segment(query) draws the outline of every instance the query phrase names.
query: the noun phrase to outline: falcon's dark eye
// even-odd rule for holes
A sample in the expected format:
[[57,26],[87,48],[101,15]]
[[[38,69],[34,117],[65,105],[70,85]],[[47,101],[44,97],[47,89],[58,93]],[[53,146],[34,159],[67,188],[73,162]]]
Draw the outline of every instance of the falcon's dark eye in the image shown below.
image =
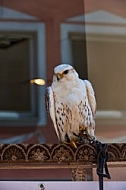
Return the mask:
[[70,71],[68,70],[66,70],[62,73],[65,74],[66,74]]

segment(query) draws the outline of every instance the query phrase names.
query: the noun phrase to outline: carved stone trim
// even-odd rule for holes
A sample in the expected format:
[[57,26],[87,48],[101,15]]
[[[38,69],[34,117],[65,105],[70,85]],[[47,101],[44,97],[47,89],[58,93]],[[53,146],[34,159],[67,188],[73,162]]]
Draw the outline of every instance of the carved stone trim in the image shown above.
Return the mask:
[[[76,149],[70,145],[62,144],[1,144],[0,147],[0,162],[3,163],[34,163],[38,162],[45,163],[52,163],[50,162],[57,163],[66,163],[77,162],[92,163],[96,163],[96,148],[94,145],[90,144],[82,144],[78,145],[78,148]],[[108,159],[109,162],[126,161],[126,144],[108,144],[109,160]]]

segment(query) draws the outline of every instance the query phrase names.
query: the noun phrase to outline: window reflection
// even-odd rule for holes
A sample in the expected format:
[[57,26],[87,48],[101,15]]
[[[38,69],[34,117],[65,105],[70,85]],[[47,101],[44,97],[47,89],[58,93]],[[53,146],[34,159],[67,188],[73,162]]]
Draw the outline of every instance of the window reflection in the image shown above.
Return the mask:
[[97,127],[96,131],[98,138],[104,141],[109,142],[125,142],[125,137],[126,111],[126,101],[125,97],[126,93],[126,78],[125,74],[126,70],[126,63],[125,65],[126,57],[126,13],[125,15],[126,1],[110,1],[109,5],[107,1],[98,1],[94,3],[96,4],[91,4],[91,1],[85,1],[85,16],[86,38],[87,56],[88,74],[89,78],[93,83],[96,92],[97,102],[97,108],[96,121]]

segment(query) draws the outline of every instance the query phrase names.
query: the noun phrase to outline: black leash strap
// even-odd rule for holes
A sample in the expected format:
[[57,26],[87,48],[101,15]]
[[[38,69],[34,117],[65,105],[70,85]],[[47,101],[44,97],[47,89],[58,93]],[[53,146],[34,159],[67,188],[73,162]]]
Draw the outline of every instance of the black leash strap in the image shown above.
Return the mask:
[[100,143],[102,142],[96,141],[95,141],[97,152],[97,174],[99,177],[99,190],[103,190],[103,179],[104,177],[108,179],[111,179],[108,169],[107,163],[108,159],[107,145],[105,144]]
[[97,174],[99,177],[99,190],[103,190],[103,178],[106,178],[111,179],[108,169],[107,163],[108,159],[108,157],[107,144],[104,144],[99,141],[95,140],[96,139],[91,137],[87,134],[86,127],[84,130],[80,130],[79,138],[79,142],[82,143],[88,144],[90,143],[95,145],[96,146],[97,154]]

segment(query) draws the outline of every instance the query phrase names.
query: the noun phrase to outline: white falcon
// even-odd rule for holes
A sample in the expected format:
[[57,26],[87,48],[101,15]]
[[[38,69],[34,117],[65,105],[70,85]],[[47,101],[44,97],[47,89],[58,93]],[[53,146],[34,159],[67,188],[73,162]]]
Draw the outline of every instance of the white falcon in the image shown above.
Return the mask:
[[49,112],[49,114],[52,120],[56,133],[60,142],[65,142],[63,141],[71,142],[74,140],[76,140],[79,134],[81,128],[86,128],[87,133],[92,137],[94,137],[95,125],[95,117],[96,105],[96,101],[93,88],[91,84],[88,80],[83,80],[79,78],[78,74],[72,66],[67,64],[61,64],[57,66],[54,69],[53,81],[51,86],[47,87],[46,92],[46,106]]

